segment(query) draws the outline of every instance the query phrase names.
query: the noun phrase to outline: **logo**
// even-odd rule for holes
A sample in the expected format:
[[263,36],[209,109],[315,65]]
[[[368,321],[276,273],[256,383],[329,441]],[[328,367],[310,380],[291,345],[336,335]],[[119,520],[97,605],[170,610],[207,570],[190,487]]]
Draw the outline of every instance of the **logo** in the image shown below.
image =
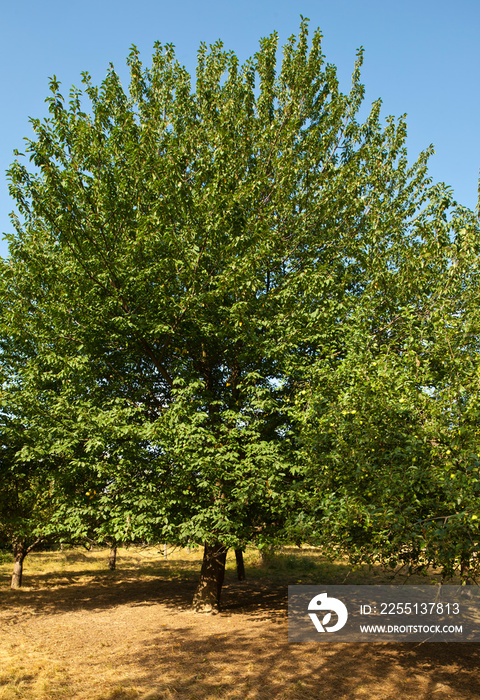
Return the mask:
[[[343,628],[347,621],[348,617],[348,611],[343,602],[336,598],[328,597],[327,593],[321,593],[312,598],[308,606],[308,611],[329,611],[323,617],[321,623],[317,614],[313,612],[308,613],[314,625],[318,632],[334,632]],[[338,620],[333,626],[328,626],[332,617],[332,612],[336,613]]]

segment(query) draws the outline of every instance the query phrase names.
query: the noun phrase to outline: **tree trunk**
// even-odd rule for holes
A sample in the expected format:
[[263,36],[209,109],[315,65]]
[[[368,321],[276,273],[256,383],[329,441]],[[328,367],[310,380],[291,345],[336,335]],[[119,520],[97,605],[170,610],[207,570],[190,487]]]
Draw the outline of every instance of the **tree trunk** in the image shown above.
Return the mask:
[[11,582],[11,589],[21,588],[22,584],[23,567],[23,563],[28,551],[24,546],[23,542],[16,541],[13,546],[14,561],[14,565],[12,577]]
[[472,584],[472,581],[470,577],[470,560],[464,555],[461,560],[461,579],[462,585]]
[[270,546],[266,546],[261,549],[261,564],[265,566],[268,566],[275,554],[276,549],[274,545],[268,545]]
[[109,558],[109,563],[108,563],[110,571],[111,570],[115,570],[116,566],[117,546],[118,545],[115,545],[111,547]]
[[235,552],[236,559],[237,575],[239,582],[246,579],[243,556],[243,551],[240,549],[236,549]]
[[218,612],[220,600],[221,591],[224,579],[227,548],[218,542],[211,544],[205,544],[203,561],[201,570],[200,579],[193,600],[193,607],[196,612]]

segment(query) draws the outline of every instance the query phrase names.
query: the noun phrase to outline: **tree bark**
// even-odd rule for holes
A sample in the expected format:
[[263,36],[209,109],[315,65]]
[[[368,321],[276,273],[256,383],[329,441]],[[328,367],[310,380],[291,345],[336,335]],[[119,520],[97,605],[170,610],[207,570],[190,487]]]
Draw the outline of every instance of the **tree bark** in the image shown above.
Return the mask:
[[35,547],[37,545],[43,541],[42,538],[38,538],[28,546],[26,546],[24,541],[18,540],[14,540],[13,545],[14,565],[11,583],[11,588],[14,589],[21,588],[22,584],[23,568],[24,559]]
[[237,575],[239,582],[246,579],[243,556],[243,551],[240,549],[236,549],[235,552],[236,559]]
[[24,559],[28,553],[29,549],[26,548],[23,542],[18,540],[13,543],[14,565],[13,572],[11,582],[11,589],[21,588],[22,584],[23,568]]
[[218,542],[211,544],[205,543],[203,562],[200,575],[200,579],[193,600],[193,607],[196,612],[218,612],[220,603],[221,591],[224,579],[227,548]]
[[466,557],[462,557],[461,562],[461,579],[462,585],[467,585],[472,583],[470,576],[470,560]]
[[118,545],[113,545],[110,550],[109,561],[108,565],[110,570],[115,570],[116,566],[117,546]]

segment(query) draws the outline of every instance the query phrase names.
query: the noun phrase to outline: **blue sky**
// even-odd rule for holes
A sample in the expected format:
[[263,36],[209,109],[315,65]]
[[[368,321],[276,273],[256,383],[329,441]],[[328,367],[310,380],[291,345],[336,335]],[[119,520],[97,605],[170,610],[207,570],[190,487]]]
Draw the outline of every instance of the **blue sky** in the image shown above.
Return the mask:
[[[77,2],[62,0],[25,0],[21,3],[3,3],[0,33],[0,87],[2,95],[0,157],[0,232],[13,232],[8,215],[15,205],[9,196],[5,171],[13,159],[13,148],[23,149],[23,137],[31,135],[28,117],[45,117],[49,75],[57,75],[66,96],[72,84],[80,86],[80,71],[88,70],[97,84],[104,78],[108,64],[112,62],[123,80],[127,82],[126,57],[132,42],[139,47],[144,63],[148,63],[155,40],[175,44],[177,57],[193,73],[195,68],[199,42],[213,43],[221,37],[226,48],[234,50],[242,61],[257,51],[259,39],[277,29],[282,46],[291,34],[298,32],[300,13],[309,18],[311,30],[319,26],[324,36],[323,50],[328,62],[337,64],[342,88],[348,90],[357,47],[364,46],[365,56],[362,77],[366,87],[366,104],[380,97],[383,101],[383,116],[407,114],[409,155],[411,159],[432,142],[437,150],[430,163],[430,176],[452,186],[459,202],[472,208],[476,207],[480,151],[478,74],[480,65],[480,3],[476,0],[402,0],[342,0],[330,1],[244,0],[186,1],[138,0],[134,3],[121,0],[84,0]],[[0,255],[7,255],[7,244],[1,241]]]

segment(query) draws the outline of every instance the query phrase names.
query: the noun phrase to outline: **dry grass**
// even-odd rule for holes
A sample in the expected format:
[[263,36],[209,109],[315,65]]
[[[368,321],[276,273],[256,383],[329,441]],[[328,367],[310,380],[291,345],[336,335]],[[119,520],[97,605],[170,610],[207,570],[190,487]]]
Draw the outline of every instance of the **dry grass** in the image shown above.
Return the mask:
[[8,588],[11,563],[0,564],[0,700],[205,700],[216,699],[283,700],[359,699],[472,700],[480,697],[480,684],[477,671],[479,656],[477,644],[362,644],[296,645],[287,643],[286,590],[287,583],[386,583],[386,574],[325,562],[316,550],[290,550],[260,566],[256,550],[246,553],[247,582],[236,582],[233,553],[228,559],[222,612],[215,616],[194,615],[188,610],[201,560],[201,552],[171,551],[166,562],[158,548],[120,550],[116,572],[107,570],[108,551],[88,552],[80,549],[30,555],[25,562],[25,589],[13,592]]

